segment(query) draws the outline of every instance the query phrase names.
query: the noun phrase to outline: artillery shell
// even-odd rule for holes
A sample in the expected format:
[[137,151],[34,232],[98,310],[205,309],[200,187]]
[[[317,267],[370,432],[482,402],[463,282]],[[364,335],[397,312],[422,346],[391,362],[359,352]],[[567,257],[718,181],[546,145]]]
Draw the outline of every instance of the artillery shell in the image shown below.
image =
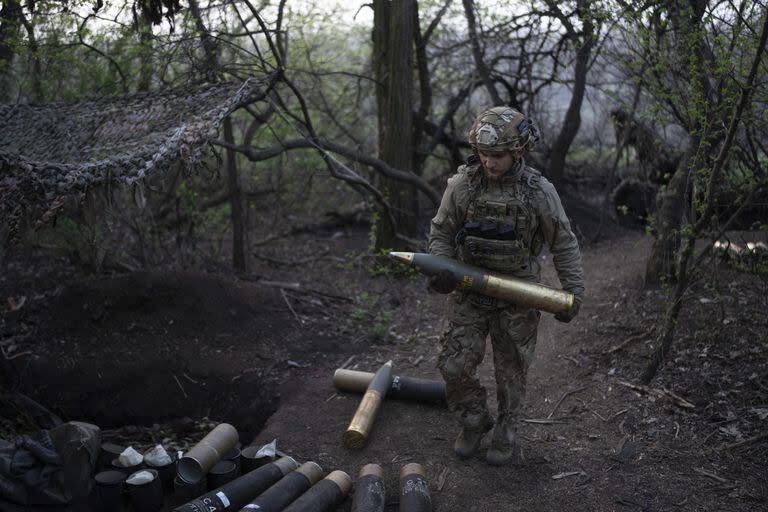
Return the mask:
[[180,478],[189,483],[196,483],[202,480],[208,472],[222,457],[226,453],[232,449],[238,441],[239,436],[237,430],[231,425],[224,422],[218,425],[178,461],[177,473]]
[[[438,380],[432,380],[396,375],[392,377],[392,382],[386,396],[388,398],[411,400],[430,403],[444,403],[446,394],[445,382]],[[333,381],[336,388],[341,391],[358,392],[365,392],[373,377],[373,373],[355,370],[337,369],[334,374]]]
[[422,466],[416,463],[406,464],[401,470],[400,475],[400,497],[399,512],[431,512],[432,508],[431,498],[427,481]]
[[296,499],[322,478],[323,474],[322,468],[316,463],[310,461],[303,464],[296,470],[288,474],[274,484],[252,501],[241,508],[239,512],[277,512],[283,510]]
[[289,473],[295,470],[298,466],[295,460],[290,457],[283,457],[276,461],[266,464],[235,479],[212,491],[176,508],[173,512],[221,512],[229,510],[239,510],[246,504]]
[[391,385],[391,378],[392,362],[388,360],[376,373],[368,387],[362,399],[350,424],[343,436],[343,444],[348,448],[354,448],[358,449],[363,447],[369,435],[374,423],[379,408]]
[[385,487],[383,479],[383,469],[377,464],[368,464],[360,470],[355,486],[355,490],[352,503],[351,512],[383,512],[385,505]]
[[332,472],[322,480],[314,485],[283,511],[286,512],[327,512],[335,509],[344,501],[352,486],[351,478],[348,474],[342,471],[337,470]]
[[565,291],[529,281],[497,273],[487,272],[480,268],[452,259],[425,253],[391,252],[389,257],[418,268],[425,275],[434,275],[444,270],[448,270],[453,276],[459,289],[470,291],[528,307],[552,313],[567,312],[574,305],[574,294]]

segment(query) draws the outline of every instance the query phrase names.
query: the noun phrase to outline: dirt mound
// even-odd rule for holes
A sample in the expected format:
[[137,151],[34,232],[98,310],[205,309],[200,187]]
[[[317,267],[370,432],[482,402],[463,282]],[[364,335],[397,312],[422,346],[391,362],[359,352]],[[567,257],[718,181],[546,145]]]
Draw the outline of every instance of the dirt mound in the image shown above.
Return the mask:
[[[51,315],[45,326],[48,335],[86,339],[116,328],[129,332],[134,329],[175,337],[214,336],[222,332],[230,332],[234,324],[246,324],[252,334],[272,334],[286,307],[275,290],[258,288],[217,276],[188,273],[150,273],[146,272],[98,279],[89,279],[70,284],[46,305]],[[142,342],[142,336],[135,336],[133,341]]]
[[228,418],[246,431],[256,431],[278,404],[275,377],[268,374],[284,353],[281,347],[286,339],[295,338],[292,320],[278,289],[237,281],[219,276],[188,273],[137,273],[121,276],[82,279],[31,300],[12,321],[28,328],[23,348],[35,355],[6,362],[5,385],[16,389],[51,407],[63,417],[89,420],[104,427],[160,422],[173,418],[211,416]]

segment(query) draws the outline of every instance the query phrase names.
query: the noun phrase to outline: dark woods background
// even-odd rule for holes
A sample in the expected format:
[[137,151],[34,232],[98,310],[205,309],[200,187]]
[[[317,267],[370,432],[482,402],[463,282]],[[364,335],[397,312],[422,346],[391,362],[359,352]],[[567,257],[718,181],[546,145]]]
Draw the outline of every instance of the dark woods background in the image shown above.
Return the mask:
[[542,141],[530,160],[559,188],[584,246],[615,236],[623,228],[644,230],[654,239],[644,281],[665,286],[669,300],[657,332],[660,343],[643,377],[650,381],[670,347],[685,293],[711,257],[721,254],[714,244],[735,230],[765,230],[768,147],[766,28],[766,1],[530,1],[526,2],[378,0],[350,8],[325,2],[83,1],[9,1],[3,1],[0,17],[0,102],[38,104],[161,90],[188,83],[239,80],[270,75],[274,85],[267,96],[241,107],[224,122],[200,172],[169,171],[132,187],[108,186],[92,189],[44,226],[17,233],[2,225],[5,253],[31,247],[62,256],[92,272],[169,268],[251,271],[268,257],[269,242],[322,229],[364,229],[373,255],[392,248],[422,249],[428,222],[438,203],[446,179],[470,153],[465,134],[476,114],[489,105],[508,104],[525,111],[540,125]]

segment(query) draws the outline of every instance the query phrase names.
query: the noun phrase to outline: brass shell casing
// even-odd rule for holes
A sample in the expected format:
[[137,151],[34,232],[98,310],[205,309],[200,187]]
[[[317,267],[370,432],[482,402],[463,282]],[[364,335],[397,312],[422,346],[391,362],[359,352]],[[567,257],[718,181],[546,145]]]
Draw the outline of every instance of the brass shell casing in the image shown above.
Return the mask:
[[425,476],[424,470],[420,463],[408,463],[402,467],[399,476],[400,479],[402,479],[409,475],[414,474]]
[[234,447],[238,441],[239,435],[235,427],[225,422],[218,425],[184,455],[179,461],[177,467],[177,473],[180,478],[188,483],[194,484],[202,480],[214,465],[222,459],[223,455]]
[[333,377],[333,383],[336,388],[343,391],[364,392],[368,387],[374,376],[374,373],[354,370],[349,370],[340,368],[335,370]]
[[316,462],[312,461],[308,461],[299,466],[295,471],[304,475],[307,479],[312,486],[317,482],[323,478],[323,470]]
[[423,253],[391,252],[391,257],[406,264],[417,267],[421,272],[427,275],[434,275],[443,271],[448,271],[453,277],[459,290],[478,293],[526,307],[532,308],[552,313],[568,312],[574,304],[574,297],[572,293],[515,277],[486,271],[486,270],[454,259]]
[[484,274],[482,292],[487,295],[535,309],[546,311],[553,313],[566,312],[573,306],[574,297],[572,293],[549,287],[544,285],[510,277],[502,277],[492,274]]
[[350,424],[343,436],[343,443],[346,448],[359,449],[363,447],[374,423],[375,418],[382,401],[382,395],[377,391],[372,389],[368,389],[362,399]]
[[364,477],[369,475],[373,475],[383,480],[384,474],[383,469],[380,465],[373,463],[366,465],[362,467],[357,476],[358,480]]
[[299,465],[292,457],[288,456],[284,456],[277,460],[272,463],[280,470],[283,475],[285,475],[297,469]]
[[352,487],[352,480],[350,476],[345,472],[340,470],[333,470],[325,479],[334,482],[345,496],[349,493]]

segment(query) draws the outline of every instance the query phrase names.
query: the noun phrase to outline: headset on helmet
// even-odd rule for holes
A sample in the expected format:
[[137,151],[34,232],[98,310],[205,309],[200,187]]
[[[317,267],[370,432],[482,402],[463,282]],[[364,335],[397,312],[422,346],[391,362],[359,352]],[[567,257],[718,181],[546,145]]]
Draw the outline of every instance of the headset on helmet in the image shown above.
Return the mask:
[[469,143],[475,150],[493,152],[505,151],[532,150],[539,137],[537,128],[530,118],[510,107],[498,106],[484,111],[475,121],[469,132]]

